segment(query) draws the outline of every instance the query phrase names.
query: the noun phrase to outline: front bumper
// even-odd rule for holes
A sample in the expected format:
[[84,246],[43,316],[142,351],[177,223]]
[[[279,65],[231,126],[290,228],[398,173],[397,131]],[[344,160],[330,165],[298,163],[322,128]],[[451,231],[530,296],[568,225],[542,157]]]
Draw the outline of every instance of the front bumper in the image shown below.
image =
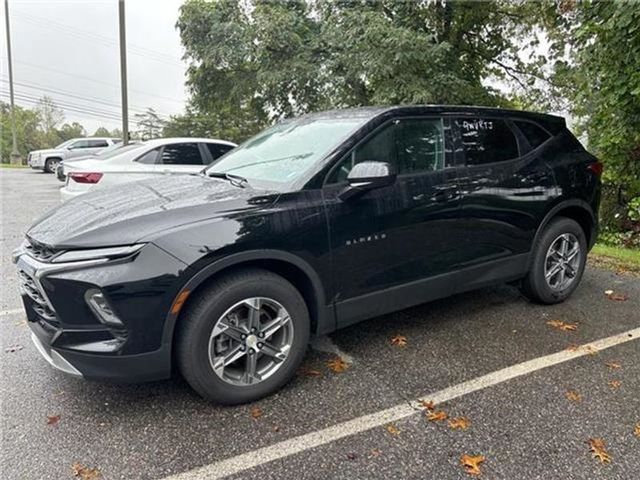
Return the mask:
[[30,154],[28,157],[27,162],[29,166],[33,169],[44,169],[44,159],[39,155],[35,155],[35,156]]
[[[130,258],[99,262],[91,261],[57,264],[40,261],[23,251],[13,255],[21,280],[21,294],[33,341],[37,349],[51,366],[72,376],[121,382],[137,382],[169,378],[171,370],[171,345],[163,342],[163,331],[166,315],[175,296],[174,289],[178,275],[183,269],[183,265],[153,245],[148,244]],[[101,322],[86,304],[83,293],[91,288],[98,288],[108,296],[114,310],[124,323],[124,329],[115,329]]]

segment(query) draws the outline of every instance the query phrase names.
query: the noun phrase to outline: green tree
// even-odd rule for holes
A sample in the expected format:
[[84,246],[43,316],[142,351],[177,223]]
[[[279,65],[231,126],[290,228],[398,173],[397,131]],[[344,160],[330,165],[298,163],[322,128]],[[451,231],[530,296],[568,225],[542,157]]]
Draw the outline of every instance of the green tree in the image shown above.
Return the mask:
[[[24,160],[29,151],[41,148],[41,136],[39,130],[40,119],[37,111],[16,106],[15,110],[17,137],[17,144],[18,150]],[[9,103],[0,102],[0,158],[2,163],[8,163],[10,159],[10,155],[12,148],[12,137],[10,107]]]
[[64,120],[64,112],[59,108],[51,97],[44,95],[38,102],[36,106],[40,122],[40,131],[43,138],[43,142],[47,145],[51,147],[58,143],[59,136],[56,129]]
[[59,144],[65,141],[73,138],[82,137],[86,137],[86,131],[84,127],[77,122],[72,122],[71,124],[67,123],[63,124],[60,128],[55,130]]
[[[577,117],[580,131],[586,135],[589,149],[605,163],[605,198],[602,219],[605,225],[632,228],[626,215],[629,205],[638,203],[640,195],[640,2],[564,1],[556,5],[546,6],[545,25],[552,41],[551,52],[554,58],[554,94],[558,97],[567,99],[572,113]],[[640,222],[636,222],[636,228],[640,229]]]
[[102,127],[97,128],[95,132],[93,134],[94,137],[108,137],[112,136],[111,132],[106,128],[101,126]]
[[[244,137],[282,117],[329,108],[379,104],[410,103],[443,103],[503,105],[508,101],[484,83],[488,75],[501,77],[526,68],[519,55],[518,39],[532,31],[533,20],[521,4],[502,0],[490,2],[457,2],[446,0],[427,2],[318,0],[314,1],[218,0],[188,0],[182,7],[177,24],[189,63],[187,82],[191,95],[190,116],[215,117],[211,124],[220,125],[220,135],[230,138]],[[227,130],[227,122],[232,120],[234,124]]]
[[144,140],[156,138],[161,136],[163,128],[166,122],[157,114],[153,108],[148,108],[144,114],[137,113],[133,116],[138,127],[137,136]]

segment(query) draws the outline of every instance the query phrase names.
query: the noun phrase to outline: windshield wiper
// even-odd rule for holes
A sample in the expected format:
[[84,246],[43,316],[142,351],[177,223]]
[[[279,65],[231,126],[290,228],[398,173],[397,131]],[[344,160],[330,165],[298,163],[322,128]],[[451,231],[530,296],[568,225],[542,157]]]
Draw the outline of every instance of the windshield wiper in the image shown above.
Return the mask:
[[231,184],[240,188],[244,188],[248,184],[248,180],[242,176],[231,174],[224,172],[207,172],[207,177],[218,178],[228,180]]

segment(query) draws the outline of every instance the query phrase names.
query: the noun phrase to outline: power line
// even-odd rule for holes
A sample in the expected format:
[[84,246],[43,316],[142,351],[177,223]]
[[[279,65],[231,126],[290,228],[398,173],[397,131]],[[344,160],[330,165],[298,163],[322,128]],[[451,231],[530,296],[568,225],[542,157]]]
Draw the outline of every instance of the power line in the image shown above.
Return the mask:
[[[14,62],[33,68],[35,68],[56,73],[77,79],[81,79],[108,86],[113,88],[120,89],[118,85],[78,74],[68,72],[50,67],[46,67],[18,60],[14,60]],[[151,97],[164,99],[184,106],[184,101],[178,100],[174,98],[164,96],[145,92],[138,90],[130,89],[132,92]],[[1,59],[6,60],[6,57],[0,57]]]
[[[110,47],[117,46],[116,40],[109,37],[82,30],[63,23],[19,12],[15,16],[29,23],[39,26],[43,26],[49,29],[60,31],[69,35],[86,40],[88,39],[103,46]],[[175,61],[175,59],[161,52],[143,47],[132,46],[128,49],[132,54],[168,65],[184,69],[184,64]]]
[[[18,82],[13,83],[32,90],[40,90],[51,93],[65,96],[89,102],[116,108],[120,108],[119,104],[106,102],[104,100],[93,97],[88,97],[75,94],[67,91],[49,88],[41,85]],[[133,108],[136,113],[146,113],[148,107],[146,108],[137,106]],[[165,117],[167,118],[171,115],[153,111],[160,117]],[[8,81],[0,77],[0,82],[7,83]]]

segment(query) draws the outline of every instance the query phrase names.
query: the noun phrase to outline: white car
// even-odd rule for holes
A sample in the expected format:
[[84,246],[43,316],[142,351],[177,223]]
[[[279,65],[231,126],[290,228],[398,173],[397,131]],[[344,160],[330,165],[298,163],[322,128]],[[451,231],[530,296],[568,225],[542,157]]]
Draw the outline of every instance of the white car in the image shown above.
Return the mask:
[[104,160],[90,159],[63,165],[67,184],[60,190],[62,202],[95,189],[117,184],[140,180],[158,175],[198,173],[205,167],[236,146],[234,143],[222,140],[199,138],[169,138],[150,140],[145,142],[123,146],[118,150],[118,154]]
[[29,152],[27,159],[28,165],[33,169],[43,170],[48,173],[52,173],[56,172],[57,165],[62,161],[81,156],[86,156],[96,154],[103,150],[120,142],[120,139],[104,137],[91,137],[87,138],[77,138],[68,140],[52,149],[37,150]]

